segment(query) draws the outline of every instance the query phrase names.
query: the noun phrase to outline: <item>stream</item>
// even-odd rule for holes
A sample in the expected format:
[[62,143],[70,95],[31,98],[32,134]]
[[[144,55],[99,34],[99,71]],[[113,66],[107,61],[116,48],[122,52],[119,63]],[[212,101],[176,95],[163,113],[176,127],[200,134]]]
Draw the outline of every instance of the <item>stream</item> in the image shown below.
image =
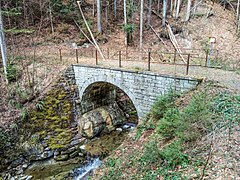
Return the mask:
[[93,139],[88,143],[84,145],[87,156],[83,159],[74,158],[67,161],[56,162],[52,159],[48,160],[44,162],[37,162],[33,164],[26,172],[27,175],[32,177],[33,180],[38,179],[66,179],[83,180],[87,180],[91,176],[93,171],[97,168],[101,166],[102,160],[106,157],[123,142],[128,133],[136,127],[136,124],[132,123],[125,123],[114,131],[109,134],[104,135],[97,137]]
[[[99,157],[95,157],[97,158],[90,158],[88,159],[86,164],[80,167],[75,169],[74,172],[74,180],[87,180],[88,178],[91,174],[93,170],[101,166],[102,162]],[[128,132],[129,130],[133,130],[136,126],[136,124],[132,123],[125,123],[125,124],[121,126],[118,130],[122,131],[121,130]]]

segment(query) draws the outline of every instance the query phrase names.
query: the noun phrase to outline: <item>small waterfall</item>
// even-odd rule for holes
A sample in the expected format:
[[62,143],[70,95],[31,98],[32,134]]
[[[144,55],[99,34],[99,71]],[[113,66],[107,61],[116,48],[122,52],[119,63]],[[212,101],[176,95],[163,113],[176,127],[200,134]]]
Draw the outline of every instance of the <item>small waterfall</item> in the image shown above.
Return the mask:
[[98,158],[94,158],[96,159],[91,159],[87,164],[81,167],[76,169],[74,175],[75,173],[75,178],[73,179],[77,180],[81,180],[88,179],[88,174],[90,174],[93,169],[94,171],[94,169],[99,167],[102,163],[102,161]]

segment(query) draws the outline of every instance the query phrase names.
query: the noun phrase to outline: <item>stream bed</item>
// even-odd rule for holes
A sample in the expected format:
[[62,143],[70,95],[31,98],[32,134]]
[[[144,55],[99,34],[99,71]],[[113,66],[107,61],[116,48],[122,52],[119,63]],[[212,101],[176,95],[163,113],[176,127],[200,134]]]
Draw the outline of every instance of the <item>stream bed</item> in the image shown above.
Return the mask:
[[125,123],[120,127],[108,134],[93,138],[93,139],[82,147],[86,152],[86,156],[74,158],[67,161],[57,162],[52,159],[42,162],[36,162],[31,165],[26,171],[26,175],[27,175],[33,179],[66,179],[83,180],[87,180],[89,176],[91,176],[93,170],[101,166],[102,160],[106,157],[123,142],[129,131],[133,130],[137,125],[133,123]]

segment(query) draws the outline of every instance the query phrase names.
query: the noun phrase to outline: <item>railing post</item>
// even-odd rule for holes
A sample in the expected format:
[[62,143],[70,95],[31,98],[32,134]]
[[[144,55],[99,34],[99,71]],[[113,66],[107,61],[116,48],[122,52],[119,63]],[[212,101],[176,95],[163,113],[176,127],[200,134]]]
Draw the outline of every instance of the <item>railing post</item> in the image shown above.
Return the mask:
[[128,58],[128,47],[126,45],[126,61]]
[[96,64],[97,66],[98,64],[98,50],[96,48],[95,52]]
[[74,50],[76,51],[76,60],[78,64],[78,49]]
[[177,53],[175,48],[174,55],[174,65],[176,61],[176,57]]
[[190,59],[190,54],[188,54],[187,63],[186,75],[188,75],[189,71],[189,67]]
[[109,48],[107,48],[107,54],[108,60],[110,57],[110,53],[109,55],[110,51],[109,53]]
[[151,51],[149,51],[148,54],[148,71],[150,71],[150,65],[151,61],[150,63],[151,57]]
[[60,60],[62,63],[62,52],[60,48],[59,49],[59,54]]
[[207,67],[208,57],[208,51],[207,49],[206,53],[205,66],[206,67]]
[[121,69],[121,51],[119,51],[119,66]]

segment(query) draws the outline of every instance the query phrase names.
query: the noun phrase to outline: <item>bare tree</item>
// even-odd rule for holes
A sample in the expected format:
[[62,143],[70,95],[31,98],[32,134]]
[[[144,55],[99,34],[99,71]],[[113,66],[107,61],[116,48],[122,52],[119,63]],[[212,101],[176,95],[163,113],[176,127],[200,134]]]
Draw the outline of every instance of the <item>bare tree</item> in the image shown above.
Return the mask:
[[[126,29],[127,23],[127,7],[126,0],[123,0],[124,4],[124,25]],[[125,45],[127,46],[128,45],[127,38],[127,32],[125,32]]]
[[144,0],[141,0],[140,11],[140,50],[142,50],[143,44],[143,16],[144,4]]
[[237,33],[240,29],[240,17],[239,13],[240,5],[240,0],[238,0],[237,7],[236,19],[237,27]]
[[170,3],[170,12],[172,15],[173,7],[173,0],[171,0]]
[[152,0],[149,0],[148,13],[147,19],[147,23],[148,29],[151,25],[151,20],[152,6]]
[[157,12],[159,16],[160,13],[160,0],[156,1],[158,2],[157,7]]
[[167,0],[163,0],[163,12],[162,17],[163,15],[162,22],[162,27],[165,27],[166,23],[167,7]]
[[114,16],[116,20],[117,17],[117,0],[114,0]]
[[2,18],[2,14],[1,5],[0,7],[0,42],[1,52],[3,64],[5,77],[6,78],[6,82],[8,83],[7,74],[7,54],[6,45],[4,33],[3,22]]
[[177,0],[177,5],[176,14],[175,18],[176,16],[176,20],[178,18],[180,10],[181,0]]
[[193,0],[188,0],[187,7],[186,16],[185,21],[187,22],[190,18],[191,2]]
[[97,0],[97,22],[98,32],[101,33],[102,33],[101,17],[101,0]]

